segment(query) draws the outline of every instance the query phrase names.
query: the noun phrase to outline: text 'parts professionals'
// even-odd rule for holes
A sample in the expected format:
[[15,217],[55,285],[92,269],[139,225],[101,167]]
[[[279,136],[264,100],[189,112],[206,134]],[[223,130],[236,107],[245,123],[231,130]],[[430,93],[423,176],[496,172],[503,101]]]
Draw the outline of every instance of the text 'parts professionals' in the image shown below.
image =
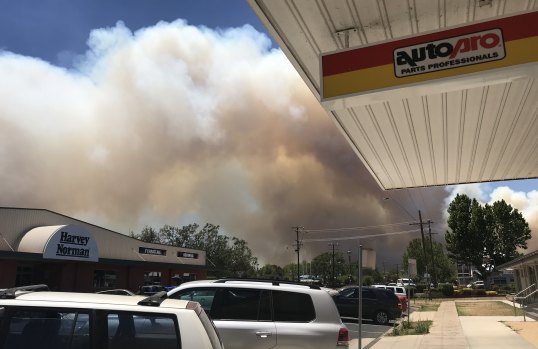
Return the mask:
[[395,76],[400,77],[409,76],[441,70],[454,68],[504,59],[505,55],[504,43],[501,29],[492,29],[484,31],[420,44],[401,48],[394,50],[394,62]]

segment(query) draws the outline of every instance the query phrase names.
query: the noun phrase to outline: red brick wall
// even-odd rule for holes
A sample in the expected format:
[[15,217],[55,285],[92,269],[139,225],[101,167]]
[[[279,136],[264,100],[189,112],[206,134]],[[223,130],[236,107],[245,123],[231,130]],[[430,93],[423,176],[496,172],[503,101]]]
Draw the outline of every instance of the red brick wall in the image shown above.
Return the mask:
[[0,260],[0,288],[9,288],[15,286],[16,276],[17,262],[12,260]]
[[172,286],[177,284],[172,278],[176,274],[181,276],[185,273],[196,274],[196,280],[205,279],[207,276],[207,272],[203,270],[194,270],[186,268],[162,268],[138,266],[111,265],[100,263],[68,262],[45,261],[41,262],[31,262],[11,260],[0,260],[0,288],[9,288],[15,286],[17,266],[18,264],[31,265],[38,265],[48,271],[50,284],[51,289],[59,291],[90,292],[95,292],[104,289],[97,289],[93,287],[94,273],[95,270],[103,270],[114,271],[117,277],[114,288],[122,288],[137,292],[144,282],[144,272],[161,272],[161,285],[166,286]]

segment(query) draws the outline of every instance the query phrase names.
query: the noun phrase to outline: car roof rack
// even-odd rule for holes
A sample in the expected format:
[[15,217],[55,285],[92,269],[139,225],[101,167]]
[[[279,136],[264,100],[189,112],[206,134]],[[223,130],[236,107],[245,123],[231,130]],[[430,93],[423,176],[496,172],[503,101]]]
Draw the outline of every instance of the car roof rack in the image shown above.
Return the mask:
[[137,303],[138,305],[147,306],[152,306],[156,307],[160,306],[163,301],[168,298],[167,293],[167,291],[160,291],[162,292],[155,293],[155,294],[145,298]]
[[287,285],[298,285],[308,287],[311,289],[318,289],[319,291],[320,287],[319,286],[310,284],[290,281],[286,281],[270,279],[259,279],[239,278],[226,278],[222,279],[219,279],[213,282],[218,283],[223,283],[236,281],[253,282],[257,282],[270,283],[274,286],[278,286],[282,284]]
[[[0,299],[14,299],[19,295],[22,293],[33,292],[44,291],[48,291],[50,290],[48,286],[44,284],[39,284],[37,285],[31,285],[15,287],[7,289],[0,291]],[[19,292],[19,294],[16,293]]]

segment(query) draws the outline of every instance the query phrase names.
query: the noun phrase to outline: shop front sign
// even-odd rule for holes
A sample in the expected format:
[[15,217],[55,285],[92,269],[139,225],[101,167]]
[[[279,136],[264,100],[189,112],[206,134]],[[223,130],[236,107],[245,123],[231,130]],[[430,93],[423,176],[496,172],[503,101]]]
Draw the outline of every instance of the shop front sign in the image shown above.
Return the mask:
[[55,231],[46,244],[43,251],[43,259],[50,259],[75,260],[98,262],[98,250],[96,242],[93,236],[86,230],[82,227],[74,225],[64,225],[66,226],[61,226]]
[[185,258],[198,259],[198,255],[197,253],[185,252],[177,252],[177,257],[181,258]]
[[139,247],[139,253],[142,254],[152,255],[161,256],[166,256],[166,253],[167,251],[163,249],[150,248],[146,247]]
[[413,86],[440,79],[453,78],[465,75],[504,70],[518,66],[530,65],[538,63],[538,24],[538,10],[505,17],[399,39],[323,54],[321,60],[322,101],[360,95],[393,89],[405,86]]

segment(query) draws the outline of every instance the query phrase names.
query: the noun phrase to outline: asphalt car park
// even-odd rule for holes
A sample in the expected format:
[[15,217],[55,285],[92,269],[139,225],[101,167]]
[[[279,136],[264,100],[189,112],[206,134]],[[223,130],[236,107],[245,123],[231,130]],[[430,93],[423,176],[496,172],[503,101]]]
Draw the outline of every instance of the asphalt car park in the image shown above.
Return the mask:
[[[392,324],[386,325],[377,325],[370,322],[364,321],[361,325],[362,337],[364,339],[374,340],[380,337],[387,331],[392,327]],[[342,320],[348,329],[349,333],[349,337],[350,341],[358,338],[359,332],[358,324],[356,320],[349,319],[343,318]]]

